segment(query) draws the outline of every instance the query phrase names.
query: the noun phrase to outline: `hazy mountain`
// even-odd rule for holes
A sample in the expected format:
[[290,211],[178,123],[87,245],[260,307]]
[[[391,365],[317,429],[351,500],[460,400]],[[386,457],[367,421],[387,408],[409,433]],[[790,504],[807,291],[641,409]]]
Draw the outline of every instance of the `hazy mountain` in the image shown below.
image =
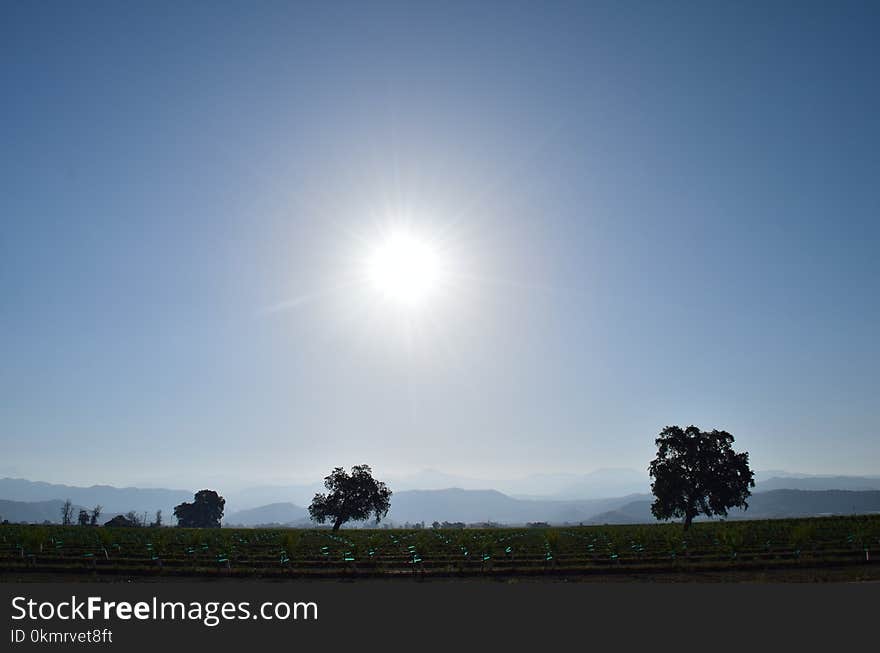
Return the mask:
[[[402,491],[394,495],[387,521],[397,524],[440,521],[475,523],[490,521],[509,524],[523,524],[528,522],[614,524],[651,523],[656,521],[650,511],[651,497],[645,494],[605,499],[574,501],[530,500],[516,499],[493,490],[446,489],[436,490]],[[813,516],[832,514],[858,514],[880,512],[880,491],[823,490],[817,491],[780,489],[752,494],[748,511],[737,509],[730,510],[729,519],[756,519]],[[224,524],[250,526],[273,524],[311,526],[306,508],[285,501],[231,513],[224,518]],[[0,500],[0,518],[16,521],[60,523],[61,500],[26,502]],[[100,520],[103,524],[117,512],[105,510]],[[74,517],[82,506],[74,505]]]
[[[494,490],[469,490],[455,489],[403,491],[394,494],[387,521],[396,524],[441,521],[473,523],[490,521],[507,524],[519,524],[541,521],[557,524],[566,523],[651,523],[656,521],[650,511],[651,495],[640,494],[614,498],[576,501],[516,499]],[[880,491],[821,491],[775,490],[752,494],[748,511],[735,509],[730,512],[728,519],[748,519],[880,512]],[[247,524],[307,522],[305,509],[287,504],[278,504],[250,511],[230,515],[226,522]]]
[[491,480],[475,478],[446,473],[433,469],[424,469],[414,474],[400,477],[390,476],[384,480],[392,490],[398,491],[421,490],[435,490],[453,488],[458,488],[472,490],[482,490],[495,488],[500,482]]
[[[41,523],[45,520],[54,523],[61,523],[61,511],[64,501],[55,499],[47,501],[31,502],[0,500],[0,520],[7,520],[14,522]],[[82,506],[74,506],[74,520],[78,514]]]
[[[568,500],[610,498],[650,492],[650,477],[646,471],[624,468],[604,468],[583,474],[561,473],[536,474],[514,479],[480,479],[449,474],[436,470],[428,469],[407,477],[392,478],[387,482],[393,491],[430,490],[457,488],[469,490],[496,490],[514,498]],[[880,476],[811,475],[780,470],[757,470],[755,474],[757,492],[780,489],[829,490],[880,490]]]
[[[609,499],[574,501],[530,500],[516,499],[494,490],[467,490],[459,488],[438,490],[420,490],[398,491],[392,496],[391,509],[385,521],[396,524],[441,521],[461,521],[469,523],[491,521],[502,523],[522,524],[530,521],[579,522],[603,510],[608,510],[631,501],[634,497],[620,497]],[[308,525],[308,514],[306,509],[290,503],[276,503],[251,509],[234,512],[224,518],[224,524],[254,525],[270,523]]]
[[512,479],[481,479],[450,474],[431,469],[427,469],[410,476],[388,479],[388,485],[395,491],[424,490],[437,490],[455,488],[470,490],[496,490],[512,497],[522,498],[585,499],[612,497],[649,491],[650,485],[647,473],[629,469],[599,469],[585,474],[563,473],[540,473]]
[[521,501],[509,497],[495,490],[469,490],[456,488],[440,490],[415,490],[394,492],[388,519],[396,522],[443,521],[462,521],[466,522],[489,521],[518,521],[522,513]]
[[[394,493],[388,519],[396,523],[445,521],[486,522],[521,524],[529,521],[624,523],[653,520],[649,508],[651,498],[647,491],[647,476],[633,470],[607,469],[584,474],[540,474],[513,481],[499,481],[523,490],[555,491],[547,495],[513,496],[496,488],[469,488],[405,489],[409,483],[439,484],[462,478],[428,469],[409,478],[408,482],[388,480]],[[100,503],[106,516],[133,511],[152,519],[157,509],[161,509],[166,523],[174,523],[173,506],[192,499],[192,491],[160,488],[119,488],[102,485],[79,487],[5,478],[0,480],[0,498],[8,502],[29,502],[30,506],[10,506],[0,515],[13,521],[60,521],[60,505],[65,498],[88,509]],[[788,516],[880,510],[872,501],[880,489],[880,477],[777,475],[788,473],[775,471],[772,476],[759,472],[763,478],[755,488],[748,513],[731,512],[731,518]],[[227,499],[225,523],[250,525],[266,523],[308,523],[306,509],[315,493],[324,490],[320,482],[308,484],[251,487],[229,494],[216,487]],[[489,482],[467,478],[469,483],[484,484]],[[35,503],[54,503],[39,507]],[[643,488],[639,493],[629,490]]]
[[252,526],[268,524],[291,524],[309,521],[308,510],[292,503],[274,503],[267,505],[239,511],[229,514],[223,518],[223,525],[233,525]]
[[[449,474],[437,470],[427,469],[411,476],[387,479],[392,491],[431,490],[458,488],[469,490],[495,490],[514,498],[530,499],[577,500],[621,497],[629,494],[650,493],[650,478],[647,472],[626,468],[604,468],[582,474],[562,473],[535,474],[516,479],[480,479]],[[756,490],[791,489],[824,490],[828,489],[857,490],[880,489],[880,476],[851,476],[811,475],[778,470],[760,470],[755,472]]]
[[643,509],[645,505],[650,506],[650,502],[639,501],[627,504],[616,510],[608,511],[596,515],[583,523],[594,525],[609,524],[630,524],[649,523],[655,521],[649,511],[646,517]]
[[174,506],[184,501],[192,501],[194,492],[187,490],[178,490],[159,488],[136,488],[132,487],[120,488],[104,485],[81,487],[30,481],[23,479],[1,478],[0,483],[0,499],[14,501],[33,502],[70,499],[74,503],[90,509],[98,504],[102,505],[105,513],[147,512],[151,520],[157,510],[162,510],[166,521],[171,518]]
[[585,474],[567,485],[561,490],[555,493],[559,498],[594,498],[617,497],[625,495],[650,492],[650,478],[648,473],[630,469],[600,469],[593,472]]
[[393,495],[388,519],[398,524],[406,522],[461,521],[468,523],[492,521],[500,523],[525,523],[533,521],[572,522],[576,523],[600,512],[610,510],[633,500],[633,497],[573,501],[516,499],[495,490],[469,490],[453,488],[441,490],[421,490],[397,492]]
[[[647,475],[640,475],[632,470],[598,470],[587,475],[569,474],[537,474],[517,479],[497,480],[481,479],[445,473],[437,470],[427,469],[409,476],[382,478],[397,496],[401,492],[413,491],[457,489],[474,491],[483,490],[494,490],[511,497],[529,499],[587,499],[619,496],[636,492],[645,492],[649,490]],[[239,510],[280,502],[290,502],[300,505],[309,505],[315,493],[325,491],[321,481],[312,484],[255,486],[224,494],[227,500],[227,505]]]
[[815,491],[826,490],[849,490],[853,491],[880,490],[880,477],[832,476],[811,476],[807,477],[772,477],[757,483],[754,491],[766,491],[782,489],[811,490]]
[[736,509],[731,512],[731,518],[764,518],[814,516],[828,514],[859,514],[880,512],[880,491],[823,490],[818,491],[780,489],[764,492],[755,492],[749,500],[749,507],[747,511]]
[[310,484],[245,487],[238,491],[223,494],[227,502],[227,510],[232,509],[240,511],[277,503],[291,503],[299,505],[309,505],[316,493],[326,491],[321,481]]
[[[756,492],[749,498],[749,506],[747,510],[733,509],[729,512],[728,519],[763,519],[875,513],[880,512],[880,491],[864,491],[830,490],[817,491],[780,489],[763,492]],[[589,522],[594,523],[651,523],[656,521],[650,510],[651,500],[641,500],[628,503],[612,511],[596,515]]]
[[[61,511],[64,501],[60,500],[40,501],[34,502],[12,501],[0,499],[0,520],[6,520],[13,522],[41,523],[47,521],[60,524],[62,520]],[[73,518],[75,523],[81,508],[90,512],[90,509],[73,503]],[[99,521],[101,525],[118,514],[102,512]]]

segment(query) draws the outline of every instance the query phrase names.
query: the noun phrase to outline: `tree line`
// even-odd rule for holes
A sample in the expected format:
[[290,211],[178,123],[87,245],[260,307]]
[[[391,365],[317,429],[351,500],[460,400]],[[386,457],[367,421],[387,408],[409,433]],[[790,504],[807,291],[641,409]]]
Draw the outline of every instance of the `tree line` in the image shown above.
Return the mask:
[[[146,511],[141,514],[131,511],[123,515],[117,515],[102,525],[113,527],[159,527],[163,526],[162,515],[162,510],[156,510],[153,522],[149,522]],[[98,526],[100,517],[104,508],[99,504],[90,510],[80,509],[76,519],[76,524],[80,526]],[[69,498],[62,504],[61,512],[62,525],[68,526],[74,524],[74,506]]]

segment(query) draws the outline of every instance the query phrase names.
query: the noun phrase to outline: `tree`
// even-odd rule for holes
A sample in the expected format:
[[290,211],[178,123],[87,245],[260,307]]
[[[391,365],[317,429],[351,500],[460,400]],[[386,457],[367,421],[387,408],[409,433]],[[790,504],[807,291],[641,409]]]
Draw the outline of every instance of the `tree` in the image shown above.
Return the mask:
[[62,525],[71,525],[73,518],[73,506],[71,500],[67,499],[63,504],[61,509],[62,521]]
[[149,526],[153,527],[161,527],[162,525],[162,513],[161,509],[156,511],[155,517],[155,521]]
[[348,520],[363,521],[369,519],[372,514],[378,524],[387,513],[390,507],[391,492],[384,483],[373,479],[369,465],[352,466],[350,475],[341,467],[334,468],[330,475],[323,480],[329,494],[316,494],[309,508],[309,513],[312,520],[322,524],[329,519],[333,521],[333,530],[337,531]]
[[139,515],[134,511],[130,511],[124,515],[128,522],[130,522],[133,527],[141,527],[144,525]]
[[[138,523],[123,515],[117,515],[103,525],[106,527],[126,527],[126,528],[139,526]],[[130,516],[134,513],[129,513]]]
[[689,528],[692,521],[698,514],[726,516],[729,508],[740,507],[747,509],[750,490],[755,485],[754,474],[749,467],[747,452],[737,453],[731,447],[735,437],[725,431],[705,432],[693,425],[683,429],[678,426],[666,426],[655,441],[658,451],[656,458],[650,463],[649,472],[653,480],[651,486],[655,499],[650,511],[659,519],[682,517],[685,531]]
[[91,512],[90,521],[91,525],[96,526],[103,509],[100,503],[93,508]]
[[174,515],[178,520],[178,527],[205,528],[219,528],[225,505],[225,499],[215,491],[206,489],[198,491],[194,496],[194,502],[184,502],[174,508]]
[[84,509],[80,509],[78,515],[78,525],[83,526],[89,525],[90,516],[88,511]]

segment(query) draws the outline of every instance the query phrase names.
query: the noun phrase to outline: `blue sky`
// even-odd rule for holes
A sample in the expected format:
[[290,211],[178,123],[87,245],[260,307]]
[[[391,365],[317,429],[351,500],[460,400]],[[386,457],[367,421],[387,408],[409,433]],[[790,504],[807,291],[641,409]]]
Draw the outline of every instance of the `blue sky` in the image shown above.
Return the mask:
[[[489,479],[614,467],[646,468],[657,432],[669,423],[730,430],[757,468],[822,473],[878,473],[880,237],[880,87],[876,80],[880,13],[873,3],[259,3],[120,4],[6,2],[0,10],[0,218],[1,474],[75,483],[176,483],[187,487],[227,479],[321,478],[332,466],[368,462],[380,473],[404,474],[428,467]],[[456,281],[415,317],[382,305],[368,287],[346,285],[372,238],[400,219],[443,242]]]

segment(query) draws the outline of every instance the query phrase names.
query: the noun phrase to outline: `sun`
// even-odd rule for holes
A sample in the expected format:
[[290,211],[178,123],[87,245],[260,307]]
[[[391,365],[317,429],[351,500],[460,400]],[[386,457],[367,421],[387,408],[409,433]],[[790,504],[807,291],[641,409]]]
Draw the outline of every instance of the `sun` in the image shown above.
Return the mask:
[[397,229],[387,234],[373,246],[366,259],[366,270],[369,283],[384,299],[401,308],[412,309],[422,306],[437,292],[447,276],[446,268],[440,249],[429,240],[405,229]]

